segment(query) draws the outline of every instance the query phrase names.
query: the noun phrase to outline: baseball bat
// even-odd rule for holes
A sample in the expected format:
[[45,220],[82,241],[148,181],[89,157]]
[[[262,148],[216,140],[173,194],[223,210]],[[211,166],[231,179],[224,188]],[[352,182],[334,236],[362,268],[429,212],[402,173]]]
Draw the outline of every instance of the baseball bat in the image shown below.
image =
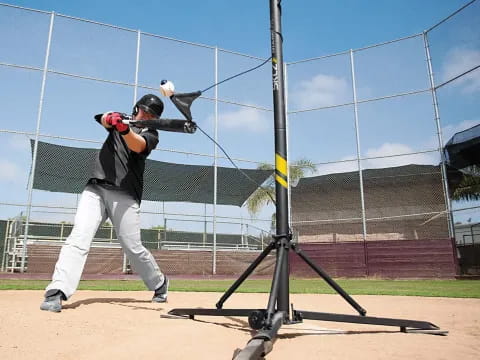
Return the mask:
[[196,123],[192,121],[183,120],[179,119],[169,119],[161,118],[163,119],[141,120],[122,120],[123,123],[126,124],[138,125],[156,129],[158,130],[174,132],[187,133],[191,134],[196,132],[197,128]]

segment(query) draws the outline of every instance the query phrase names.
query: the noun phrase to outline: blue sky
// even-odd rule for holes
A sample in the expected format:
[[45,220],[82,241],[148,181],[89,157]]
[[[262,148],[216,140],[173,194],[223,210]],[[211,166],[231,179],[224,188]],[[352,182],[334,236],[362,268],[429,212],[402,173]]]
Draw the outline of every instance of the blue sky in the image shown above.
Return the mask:
[[[268,0],[177,2],[155,1],[88,1],[10,1],[9,4],[47,11],[207,45],[264,58],[270,57]],[[465,0],[346,1],[283,0],[284,59],[289,62],[345,51],[420,33],[465,4]],[[56,16],[49,68],[58,71],[130,83],[134,81],[136,33],[107,28]],[[359,105],[360,138],[364,158],[430,150],[438,146],[430,93],[415,95]],[[129,112],[134,99],[131,87],[101,83],[48,74],[41,133],[99,141],[103,141],[104,133],[91,119],[92,114],[109,110]],[[422,37],[417,37],[391,45],[355,52],[357,95],[360,100],[429,88]],[[139,78],[139,84],[156,87],[162,78],[172,79],[179,91],[191,91],[205,88],[214,82],[213,49],[188,45],[144,35],[141,40],[142,45]],[[356,152],[352,106],[290,115],[290,142],[291,160],[307,157],[316,162],[325,162],[352,159]],[[289,111],[352,102],[350,58],[347,54],[288,67]],[[479,23],[480,6],[478,2],[465,12],[430,33],[432,57],[437,83],[447,80],[480,62],[480,39],[474,25]],[[257,161],[273,161],[272,112],[219,103],[219,140],[232,156]],[[0,62],[43,67],[49,15],[21,12],[0,6]],[[1,130],[35,131],[41,73],[0,66],[0,106],[6,111],[2,121]],[[444,137],[480,122],[478,110],[479,79],[478,72],[438,91]],[[26,136],[1,134],[3,154],[16,153],[15,162],[8,156],[1,158],[0,199],[5,202],[25,202],[27,195],[25,189],[30,155]],[[268,66],[219,86],[220,99],[271,109],[270,70]],[[177,134],[161,134],[161,148],[212,154],[214,145],[199,134],[189,137]],[[219,52],[219,80],[259,64],[260,60]],[[428,153],[397,158],[363,161],[363,167],[393,166],[409,163],[436,164],[438,155]],[[198,122],[208,133],[213,134],[213,102],[199,98],[192,109]],[[183,163],[210,164],[212,159],[155,151],[153,159]],[[63,204],[75,205],[76,196],[34,192],[34,203]],[[356,162],[344,162],[319,167],[319,173],[355,170]],[[57,140],[61,145],[95,147],[99,144]],[[246,211],[224,207],[221,213],[247,217]],[[176,109],[167,102],[165,116],[178,117]],[[183,211],[183,204],[167,204],[167,211]],[[193,212],[203,214],[203,205],[191,205]],[[270,208],[261,213],[262,217],[269,218]],[[239,166],[250,167],[255,165],[240,162]],[[148,204],[158,210],[160,204]],[[9,207],[8,216],[16,211]],[[214,97],[211,90],[204,95]],[[219,165],[231,166],[222,160]]]
[[[9,1],[5,3],[64,14],[143,31],[215,46],[261,57],[269,57],[269,1],[263,0],[226,1],[222,0],[188,1],[183,2],[148,0],[137,3],[128,0],[78,1],[46,0]],[[283,30],[285,34],[285,60],[292,61],[364,46],[420,32],[442,19],[466,3],[466,0],[406,0],[400,1],[386,0],[303,0],[299,1],[285,0],[281,3],[283,7]]]

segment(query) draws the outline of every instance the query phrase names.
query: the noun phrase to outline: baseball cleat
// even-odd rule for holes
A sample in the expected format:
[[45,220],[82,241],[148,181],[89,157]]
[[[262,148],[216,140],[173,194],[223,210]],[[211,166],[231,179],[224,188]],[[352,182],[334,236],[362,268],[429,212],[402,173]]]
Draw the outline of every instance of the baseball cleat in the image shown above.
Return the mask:
[[164,279],[164,283],[160,287],[155,290],[153,298],[152,297],[152,302],[160,303],[164,303],[167,302],[168,289],[169,285],[169,280],[167,276],[165,276]]
[[53,290],[48,290],[45,295],[45,298],[40,307],[41,310],[49,311],[54,312],[60,312],[62,308],[62,299],[65,299],[65,296],[62,291],[55,289],[51,289]]

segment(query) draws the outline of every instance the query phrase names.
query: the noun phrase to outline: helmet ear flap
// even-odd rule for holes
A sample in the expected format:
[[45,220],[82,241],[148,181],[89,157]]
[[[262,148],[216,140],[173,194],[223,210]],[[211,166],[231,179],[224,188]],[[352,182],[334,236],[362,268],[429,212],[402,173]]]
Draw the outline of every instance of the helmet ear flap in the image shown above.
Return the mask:
[[137,115],[139,110],[138,105],[136,105],[133,107],[132,114],[134,116],[136,116]]

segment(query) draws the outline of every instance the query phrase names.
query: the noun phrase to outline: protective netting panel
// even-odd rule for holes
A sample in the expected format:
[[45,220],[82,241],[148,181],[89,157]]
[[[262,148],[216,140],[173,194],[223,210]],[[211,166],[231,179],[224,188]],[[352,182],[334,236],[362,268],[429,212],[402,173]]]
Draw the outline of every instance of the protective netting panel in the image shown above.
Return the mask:
[[358,172],[347,172],[306,178],[302,178],[296,187],[292,188],[292,219],[294,231],[300,243],[315,242],[329,242],[354,241],[362,239],[362,214],[360,196],[359,176]]
[[408,165],[383,169],[368,169],[363,171],[363,178],[366,220],[367,240],[401,240],[424,239],[438,239],[449,238],[446,209],[441,171],[439,166],[423,165]]
[[[214,168],[210,166],[189,165],[175,164],[146,159],[143,199],[159,201],[185,201],[199,203],[213,203],[214,177]],[[71,193],[81,193],[90,177],[93,162],[98,150],[92,149],[77,148],[39,142],[38,146],[35,176],[33,187],[40,190]],[[246,178],[237,169],[218,167],[217,204],[241,206],[250,195],[257,189],[258,185],[264,182],[272,173],[271,171],[246,169],[242,169],[252,180]],[[34,148],[34,141],[32,140],[32,153]]]

